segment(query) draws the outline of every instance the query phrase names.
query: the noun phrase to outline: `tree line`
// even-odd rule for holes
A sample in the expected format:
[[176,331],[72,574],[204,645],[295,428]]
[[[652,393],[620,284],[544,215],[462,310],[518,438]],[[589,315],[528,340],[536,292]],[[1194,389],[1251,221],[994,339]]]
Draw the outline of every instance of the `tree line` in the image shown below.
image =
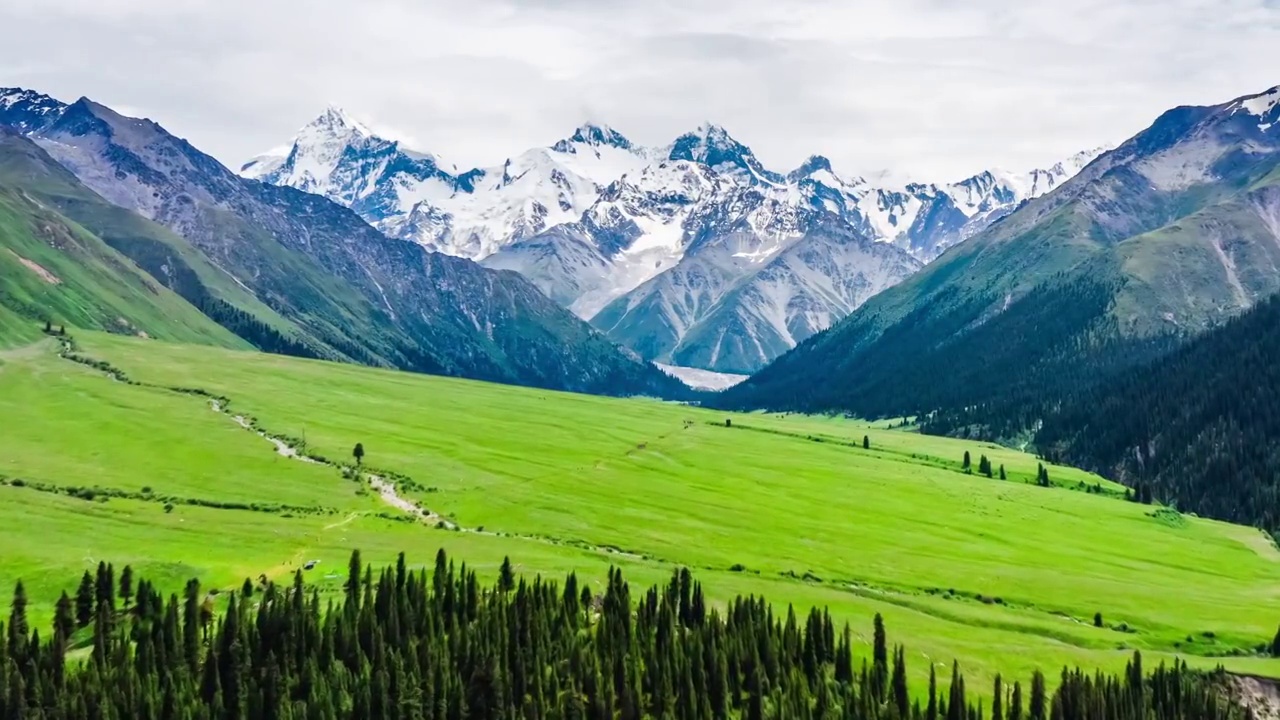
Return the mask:
[[[7,626],[0,626],[0,716],[8,720],[31,718],[291,719],[556,720],[836,720],[1234,720],[1243,714],[1219,692],[1220,674],[1205,674],[1177,665],[1145,672],[1136,652],[1122,676],[1063,669],[1056,691],[1038,671],[1027,686],[995,679],[993,687],[969,687],[957,663],[940,679],[933,664],[926,693],[909,688],[907,650],[890,646],[881,617],[873,621],[871,660],[855,663],[855,637],[847,625],[838,631],[826,610],[779,614],[762,598],[740,597],[721,609],[711,607],[689,570],[676,571],[668,584],[633,594],[620,571],[611,570],[600,593],[570,574],[562,584],[517,576],[505,561],[497,584],[486,588],[465,564],[458,568],[440,551],[431,570],[410,570],[403,559],[376,574],[353,552],[342,597],[328,600],[304,584],[301,571],[284,587],[262,578],[229,595],[221,614],[195,579],[179,594],[168,595],[127,568],[117,579],[111,566],[100,565],[96,577],[86,574],[74,599],[64,594],[57,605],[51,633],[29,627],[25,589],[18,583]],[[68,663],[68,652],[87,644],[87,657]]]

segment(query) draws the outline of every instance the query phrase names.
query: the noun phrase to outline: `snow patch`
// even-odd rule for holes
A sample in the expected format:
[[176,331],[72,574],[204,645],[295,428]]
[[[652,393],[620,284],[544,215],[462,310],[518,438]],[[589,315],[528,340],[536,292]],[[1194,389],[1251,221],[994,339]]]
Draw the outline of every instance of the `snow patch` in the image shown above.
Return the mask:
[[717,372],[703,369],[652,363],[657,367],[673,377],[683,382],[691,388],[716,391],[728,389],[746,380],[750,376]]

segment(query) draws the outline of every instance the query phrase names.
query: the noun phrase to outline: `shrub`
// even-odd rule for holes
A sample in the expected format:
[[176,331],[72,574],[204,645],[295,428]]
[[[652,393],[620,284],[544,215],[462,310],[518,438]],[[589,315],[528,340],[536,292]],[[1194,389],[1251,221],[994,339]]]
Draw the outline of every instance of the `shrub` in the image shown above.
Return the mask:
[[171,503],[166,503],[164,506],[164,513],[172,513],[174,509],[174,505]]
[[1094,626],[1100,628],[1104,626],[1103,617],[1101,612],[1095,613],[1093,622]]
[[728,569],[732,572],[743,572],[746,570],[745,566],[739,563],[736,563]]

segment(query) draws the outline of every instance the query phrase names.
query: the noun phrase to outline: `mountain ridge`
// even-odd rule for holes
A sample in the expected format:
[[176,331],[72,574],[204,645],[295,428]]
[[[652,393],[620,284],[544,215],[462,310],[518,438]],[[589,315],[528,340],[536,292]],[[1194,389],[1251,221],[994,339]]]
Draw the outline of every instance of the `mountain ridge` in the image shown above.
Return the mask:
[[[589,122],[547,148],[536,148],[494,167],[460,172],[412,165],[403,148],[336,121],[328,110],[296,135],[284,160],[250,161],[241,172],[268,182],[316,192],[348,206],[388,234],[437,251],[477,259],[488,267],[515,270],[532,280],[542,292],[648,360],[677,364],[679,354],[712,371],[749,373],[858,306],[868,296],[903,279],[941,251],[995,221],[1027,198],[1050,190],[1094,157],[1097,151],[1083,152],[1050,168],[1024,175],[991,170],[947,185],[910,183],[896,189],[871,187],[863,178],[837,175],[828,159],[816,154],[786,174],[769,170],[723,127],[709,122],[659,148],[642,147],[608,126]],[[768,281],[759,276],[756,292],[730,293],[765,270],[773,255],[797,240],[820,245],[823,237],[837,241],[807,258],[827,258]],[[834,235],[811,228],[830,227],[832,218],[881,248],[853,254],[870,264],[861,269],[835,259],[834,249],[849,249],[844,229]],[[727,356],[703,344],[732,331],[750,334]],[[706,269],[708,247],[726,242],[738,248],[718,260],[722,268]],[[669,296],[655,303],[640,300],[664,274]],[[670,274],[687,262],[692,264],[683,277],[716,285],[694,289]],[[694,294],[705,297],[687,308],[673,308]],[[620,321],[620,307],[646,315]],[[305,168],[320,168],[322,180]],[[717,308],[722,298],[734,307]]]
[[55,112],[35,116],[14,104],[0,115],[0,123],[18,126],[82,182],[111,202],[171,229],[273,311],[305,330],[311,344],[331,354],[368,364],[576,391],[621,394],[680,395],[682,387],[668,376],[629,355],[546,298],[519,275],[486,270],[465,259],[429,253],[418,246],[385,237],[349,209],[315,194],[243,179],[152,121],[128,118],[83,97]]
[[[1034,424],[1037,408],[1065,382],[1093,383],[1167,350],[1169,337],[1196,334],[1229,318],[1280,287],[1280,135],[1273,125],[1278,106],[1268,100],[1251,113],[1249,101],[1272,97],[1275,89],[1212,106],[1175,108],[1160,115],[1149,127],[1094,161],[1053,192],[1030,201],[890,290],[877,296],[835,326],[807,341],[717,401],[729,406],[852,412],[870,416],[937,413],[934,430],[1008,439]],[[829,377],[829,385],[804,384],[804,377]]]

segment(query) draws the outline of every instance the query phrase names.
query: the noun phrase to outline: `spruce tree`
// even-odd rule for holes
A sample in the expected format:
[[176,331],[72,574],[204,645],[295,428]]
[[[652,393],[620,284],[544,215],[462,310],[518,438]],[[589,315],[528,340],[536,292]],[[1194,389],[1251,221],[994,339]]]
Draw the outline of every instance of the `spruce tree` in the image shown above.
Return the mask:
[[1046,692],[1045,679],[1042,673],[1038,669],[1033,673],[1029,704],[1029,720],[1046,720]]
[[991,715],[991,720],[1004,720],[1003,713],[1003,707],[1004,691],[1000,674],[996,673],[994,680],[992,708]]
[[509,556],[505,556],[500,568],[499,579],[499,590],[503,592],[508,592],[515,589],[515,576]]
[[925,720],[938,720],[938,705],[936,669],[931,661],[927,705],[925,713]]
[[883,702],[886,697],[887,685],[889,678],[887,639],[882,616],[878,612],[873,619],[873,660],[872,675],[873,689],[877,702]]
[[870,441],[868,435],[864,435],[862,443],[864,450],[870,450]]
[[131,566],[126,565],[121,573],[119,583],[119,593],[123,606],[127,611],[130,606],[134,591],[133,584],[133,572]]
[[30,631],[27,618],[27,608],[28,600],[23,583],[19,580],[15,586],[9,619],[7,640],[9,657],[21,662],[26,658],[26,648]]
[[92,620],[94,615],[95,593],[94,581],[88,570],[85,570],[76,594],[76,621],[79,628],[87,627]]
[[967,470],[971,469],[971,459],[969,451],[966,450],[963,456],[962,469]]
[[909,718],[910,700],[906,674],[905,650],[901,646],[897,646],[895,653],[892,680],[892,696],[900,718]]

